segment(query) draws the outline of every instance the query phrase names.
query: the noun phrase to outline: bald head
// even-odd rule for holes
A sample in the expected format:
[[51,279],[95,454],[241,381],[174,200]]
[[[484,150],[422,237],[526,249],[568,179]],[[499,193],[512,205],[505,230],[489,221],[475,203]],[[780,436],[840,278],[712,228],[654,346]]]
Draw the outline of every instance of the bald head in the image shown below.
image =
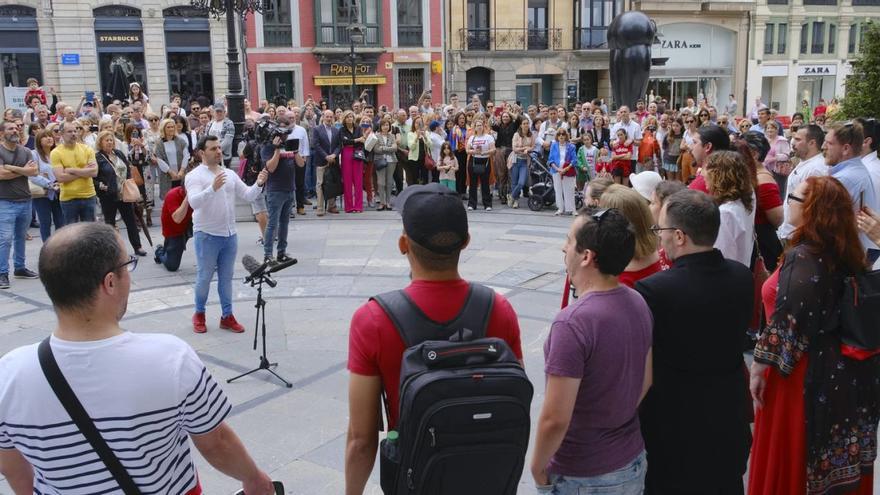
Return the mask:
[[41,248],[38,267],[41,280],[54,306],[61,310],[78,310],[90,308],[98,290],[107,274],[119,270],[119,266],[128,259],[121,238],[114,228],[104,223],[91,222],[69,224],[55,232]]

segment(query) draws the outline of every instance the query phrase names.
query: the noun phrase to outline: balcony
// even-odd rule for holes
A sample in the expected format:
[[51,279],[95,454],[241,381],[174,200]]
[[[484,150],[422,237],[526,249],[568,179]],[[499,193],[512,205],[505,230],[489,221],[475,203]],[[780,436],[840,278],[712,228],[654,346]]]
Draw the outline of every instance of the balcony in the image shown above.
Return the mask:
[[465,50],[521,51],[526,50],[557,50],[561,47],[562,29],[494,28],[476,28],[470,29],[464,28],[459,30],[460,38],[460,47]]
[[423,46],[423,28],[419,25],[398,25],[398,46],[407,47],[419,47]]
[[289,22],[285,24],[264,24],[263,28],[264,46],[269,47],[287,47],[292,46],[292,27]]
[[575,41],[574,45],[576,50],[607,49],[607,27],[595,27],[591,28],[575,28]]
[[[326,46],[349,46],[351,41],[348,29],[348,25],[322,24],[319,29],[319,34],[318,39],[319,45]],[[362,45],[369,46],[381,46],[380,35],[380,27],[377,25],[366,25],[364,41]]]

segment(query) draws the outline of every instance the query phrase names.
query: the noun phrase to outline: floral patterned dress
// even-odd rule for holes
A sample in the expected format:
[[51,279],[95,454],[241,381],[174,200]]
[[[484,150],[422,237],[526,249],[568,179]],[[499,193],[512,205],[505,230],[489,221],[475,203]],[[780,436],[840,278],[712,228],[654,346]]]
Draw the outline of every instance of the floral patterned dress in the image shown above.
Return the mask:
[[[877,452],[877,424],[880,417],[880,357],[857,362],[841,354],[839,332],[839,301],[842,293],[844,273],[831,267],[829,256],[813,252],[807,245],[797,245],[787,253],[782,265],[764,286],[765,305],[772,305],[772,315],[755,348],[755,361],[769,365],[763,406],[756,417],[749,485],[749,495],[780,493],[806,493],[810,495],[851,493],[872,494],[873,465]],[[774,295],[772,284],[779,282]]]

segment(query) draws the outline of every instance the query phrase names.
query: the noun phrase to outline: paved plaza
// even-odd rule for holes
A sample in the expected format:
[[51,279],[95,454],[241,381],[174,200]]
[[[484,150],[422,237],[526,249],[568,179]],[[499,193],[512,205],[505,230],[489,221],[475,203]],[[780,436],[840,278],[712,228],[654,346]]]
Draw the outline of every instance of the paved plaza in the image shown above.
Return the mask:
[[[349,319],[356,308],[376,293],[404,287],[408,281],[408,264],[396,247],[402,227],[396,212],[373,212],[317,218],[311,210],[308,216],[291,220],[290,252],[300,263],[277,274],[277,288],[266,288],[269,358],[280,363],[276,371],[294,384],[292,389],[285,388],[263,371],[229,385],[225,380],[258,365],[258,353],[252,349],[256,291],[239,282],[235,283],[235,315],[249,330],[241,335],[218,329],[220,310],[214,285],[207,310],[209,333],[197,336],[191,329],[195,272],[194,248],[191,240],[178,273],[168,273],[149,256],[141,259],[133,276],[132,290],[123,327],[129,331],[170,333],[190,342],[236,406],[228,419],[262,469],[285,484],[289,494],[340,494],[344,488],[343,463],[347,419],[347,356]],[[561,246],[572,217],[554,217],[551,212],[536,214],[526,209],[514,210],[501,207],[491,212],[478,211],[469,213],[472,241],[462,255],[461,273],[465,278],[486,283],[510,299],[519,316],[527,371],[535,386],[532,414],[535,422],[543,397],[543,342],[559,305],[564,279]],[[22,345],[39,342],[55,327],[54,313],[39,280],[12,280],[12,289],[0,292],[0,355]],[[198,459],[199,474],[206,494],[231,494],[241,486]],[[239,222],[239,259],[247,253],[262,260],[262,247],[257,244],[258,230],[254,222]],[[28,242],[27,264],[35,270],[40,244],[38,230],[30,229],[35,239]],[[377,463],[367,493],[380,494]],[[533,493],[531,478],[527,473],[521,481],[521,493]],[[246,271],[236,263],[236,280],[243,280]],[[11,494],[9,487],[0,479],[0,495]],[[162,238],[158,227],[151,228],[154,241]]]

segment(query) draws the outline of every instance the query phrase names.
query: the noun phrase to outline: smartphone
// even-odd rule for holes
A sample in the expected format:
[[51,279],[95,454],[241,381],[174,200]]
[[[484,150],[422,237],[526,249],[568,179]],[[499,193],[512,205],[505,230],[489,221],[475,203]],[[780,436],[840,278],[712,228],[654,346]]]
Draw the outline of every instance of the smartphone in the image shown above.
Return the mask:
[[864,208],[864,197],[865,193],[863,189],[859,194],[859,211],[862,211]]
[[299,152],[299,139],[287,139],[284,144],[284,150],[290,152]]
[[[284,495],[284,487],[281,481],[273,481],[274,488],[275,492],[276,495]],[[239,489],[235,494],[236,495],[246,495],[243,489]]]
[[96,93],[92,91],[89,91],[85,92],[86,101],[92,103],[94,102],[95,94]]

